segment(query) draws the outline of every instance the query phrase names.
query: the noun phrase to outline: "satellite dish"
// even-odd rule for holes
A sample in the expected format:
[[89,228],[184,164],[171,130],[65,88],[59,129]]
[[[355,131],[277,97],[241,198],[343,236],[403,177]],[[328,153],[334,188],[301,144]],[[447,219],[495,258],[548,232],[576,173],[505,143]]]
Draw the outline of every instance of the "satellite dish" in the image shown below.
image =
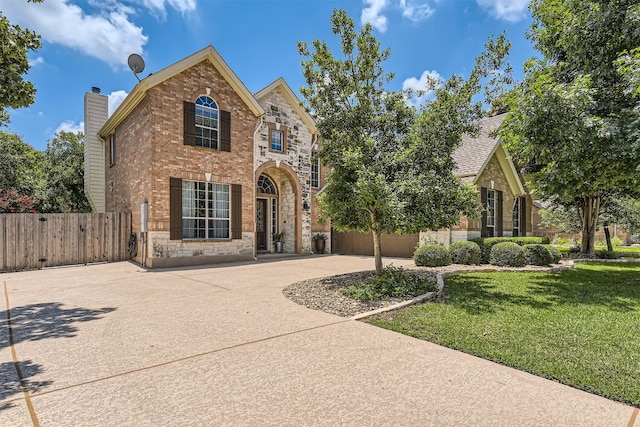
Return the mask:
[[133,53],[128,57],[128,63],[129,67],[133,72],[135,77],[140,81],[140,78],[136,75],[144,71],[145,65],[143,58],[139,54]]

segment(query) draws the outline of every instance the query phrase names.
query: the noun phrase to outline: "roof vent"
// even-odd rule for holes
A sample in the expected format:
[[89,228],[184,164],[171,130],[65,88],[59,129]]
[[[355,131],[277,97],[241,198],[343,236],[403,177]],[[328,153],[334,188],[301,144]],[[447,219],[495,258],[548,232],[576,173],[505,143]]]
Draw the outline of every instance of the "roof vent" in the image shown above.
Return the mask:
[[101,89],[99,87],[93,86],[91,89],[93,93],[99,94],[101,91]]

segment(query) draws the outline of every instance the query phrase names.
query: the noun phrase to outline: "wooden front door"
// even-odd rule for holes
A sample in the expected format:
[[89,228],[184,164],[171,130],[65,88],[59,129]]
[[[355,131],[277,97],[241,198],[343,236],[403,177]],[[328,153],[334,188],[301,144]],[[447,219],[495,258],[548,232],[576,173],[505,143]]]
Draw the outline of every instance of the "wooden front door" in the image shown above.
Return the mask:
[[268,217],[267,212],[267,199],[257,199],[256,208],[256,232],[257,250],[267,250],[267,221]]

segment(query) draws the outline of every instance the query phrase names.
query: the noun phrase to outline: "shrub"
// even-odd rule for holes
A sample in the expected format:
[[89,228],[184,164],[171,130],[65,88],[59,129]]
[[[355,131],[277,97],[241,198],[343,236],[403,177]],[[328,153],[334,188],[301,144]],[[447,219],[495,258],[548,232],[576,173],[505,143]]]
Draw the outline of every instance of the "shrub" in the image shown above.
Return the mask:
[[550,241],[548,237],[524,236],[526,237],[501,237],[479,238],[469,239],[480,246],[482,253],[482,263],[489,263],[491,251],[494,245],[504,242],[512,242],[522,246],[529,244],[549,244]]
[[613,247],[621,246],[623,243],[622,239],[621,239],[617,236],[613,236],[611,239],[611,243]]
[[599,250],[601,251],[596,251],[596,254],[597,258],[606,259],[617,259],[621,256],[614,251],[603,250]]
[[545,266],[550,265],[553,261],[553,257],[551,253],[545,245],[537,244],[531,244],[523,246],[525,260],[527,264],[539,266]]
[[578,245],[574,245],[576,246],[572,246],[568,249],[568,253],[571,254],[579,253],[581,251],[581,247]]
[[428,266],[433,267],[449,265],[451,264],[451,259],[449,251],[441,245],[433,244],[426,244],[419,247],[414,253],[414,261],[417,266]]
[[418,296],[430,291],[435,291],[436,287],[433,281],[422,277],[414,272],[410,272],[398,267],[389,266],[385,268],[378,274],[372,275],[357,283],[351,284],[342,288],[341,293],[351,298],[363,301],[375,301],[386,298],[397,297]]
[[512,242],[501,242],[494,245],[491,250],[490,259],[490,264],[500,266],[523,267],[526,263],[523,248],[516,243]]
[[562,258],[562,255],[560,251],[556,248],[555,247],[546,245],[545,248],[548,250],[552,257],[553,263],[555,264],[559,263]]
[[476,243],[471,241],[460,241],[450,244],[449,250],[452,262],[456,264],[474,265],[480,264],[482,257],[480,246]]

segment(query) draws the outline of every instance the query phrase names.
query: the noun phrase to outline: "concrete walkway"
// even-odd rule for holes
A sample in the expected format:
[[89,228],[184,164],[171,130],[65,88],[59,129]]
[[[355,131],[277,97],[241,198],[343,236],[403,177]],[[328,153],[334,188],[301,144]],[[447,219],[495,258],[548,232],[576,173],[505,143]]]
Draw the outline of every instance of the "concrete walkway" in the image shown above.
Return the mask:
[[[171,426],[206,425],[305,426],[309,425],[390,426],[464,425],[477,426],[640,426],[636,409],[568,387],[452,350],[365,324],[301,307],[283,297],[282,288],[297,280],[373,268],[371,257],[324,256],[185,269],[147,271],[127,262],[0,275],[5,307],[0,308],[0,426]],[[15,357],[29,392],[23,392],[14,363]],[[411,261],[385,259],[398,267]]]

